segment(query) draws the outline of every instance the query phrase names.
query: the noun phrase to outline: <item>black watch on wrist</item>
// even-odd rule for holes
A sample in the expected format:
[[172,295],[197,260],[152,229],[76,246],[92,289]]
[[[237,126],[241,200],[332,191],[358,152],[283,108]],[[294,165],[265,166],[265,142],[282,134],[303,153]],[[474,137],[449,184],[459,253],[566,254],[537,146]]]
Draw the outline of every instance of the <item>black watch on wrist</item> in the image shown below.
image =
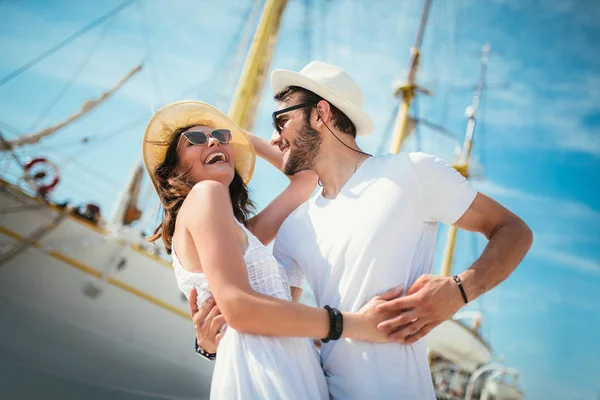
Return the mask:
[[195,352],[201,356],[211,361],[217,360],[216,359],[216,353],[210,353],[206,351],[199,346],[196,337],[195,342]]

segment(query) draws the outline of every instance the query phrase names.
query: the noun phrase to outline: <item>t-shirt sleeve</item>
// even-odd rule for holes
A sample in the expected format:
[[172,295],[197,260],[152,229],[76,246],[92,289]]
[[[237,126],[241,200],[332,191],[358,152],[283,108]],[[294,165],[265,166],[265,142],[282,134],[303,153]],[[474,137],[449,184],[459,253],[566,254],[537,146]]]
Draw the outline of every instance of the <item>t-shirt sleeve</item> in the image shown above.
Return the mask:
[[292,255],[287,244],[287,240],[286,224],[284,223],[281,227],[275,239],[273,250],[273,254],[278,263],[283,267],[287,274],[289,282],[291,286],[301,288],[304,274]]
[[454,224],[467,210],[473,201],[477,193],[470,185],[467,180],[450,165],[441,159],[424,153],[410,153],[409,157],[416,179],[421,202],[424,220],[430,222],[438,221],[447,224]]

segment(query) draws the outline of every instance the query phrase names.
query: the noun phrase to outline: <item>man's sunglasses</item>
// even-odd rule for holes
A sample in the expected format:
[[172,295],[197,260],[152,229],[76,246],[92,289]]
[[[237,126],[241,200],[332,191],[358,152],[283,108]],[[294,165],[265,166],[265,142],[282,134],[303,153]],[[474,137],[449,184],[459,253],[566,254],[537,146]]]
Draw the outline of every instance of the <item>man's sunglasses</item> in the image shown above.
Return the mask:
[[182,134],[182,135],[187,141],[193,145],[203,145],[207,143],[210,137],[217,139],[219,143],[223,144],[227,144],[231,141],[232,137],[230,130],[224,129],[217,129],[208,134],[198,131],[188,131]]
[[280,134],[283,128],[283,127],[279,120],[279,116],[282,114],[295,110],[307,107],[316,105],[318,102],[306,102],[308,103],[303,103],[296,105],[283,109],[273,112],[272,116],[274,129],[275,128]]

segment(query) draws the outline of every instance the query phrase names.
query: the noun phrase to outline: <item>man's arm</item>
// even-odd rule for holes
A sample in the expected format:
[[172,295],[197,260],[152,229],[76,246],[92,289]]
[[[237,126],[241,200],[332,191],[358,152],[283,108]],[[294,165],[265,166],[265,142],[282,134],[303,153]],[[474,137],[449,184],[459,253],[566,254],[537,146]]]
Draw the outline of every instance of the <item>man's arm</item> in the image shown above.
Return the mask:
[[[505,280],[521,261],[531,247],[533,236],[528,226],[517,216],[492,199],[478,192],[469,209],[454,223],[457,227],[469,231],[482,233],[489,241],[482,254],[471,267],[459,274],[468,301],[472,301]],[[378,306],[377,310],[394,310],[399,312],[398,316],[379,324],[380,329],[389,331],[391,340],[398,340],[411,344],[423,337],[434,328],[451,317],[465,304],[457,284],[452,277],[429,275],[422,275],[409,289],[406,296]]]
[[479,259],[468,269],[459,274],[470,302],[493,288],[503,281],[512,273],[528,252],[533,242],[533,233],[523,220],[492,199],[483,194],[478,194],[472,205],[462,217],[455,224],[458,228],[474,232],[482,233],[489,241]]

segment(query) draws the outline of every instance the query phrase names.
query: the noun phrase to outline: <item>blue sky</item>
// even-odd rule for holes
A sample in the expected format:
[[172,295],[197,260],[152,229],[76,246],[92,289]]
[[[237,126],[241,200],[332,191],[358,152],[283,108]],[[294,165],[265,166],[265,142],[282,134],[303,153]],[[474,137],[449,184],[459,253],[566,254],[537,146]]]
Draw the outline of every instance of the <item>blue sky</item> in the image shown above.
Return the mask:
[[[470,307],[485,313],[484,331],[494,347],[495,355],[522,372],[521,382],[530,399],[594,399],[600,387],[600,198],[597,177],[600,173],[600,57],[598,53],[600,3],[591,1],[434,0],[424,42],[419,83],[435,92],[434,98],[418,98],[418,114],[462,135],[466,124],[464,109],[471,101],[469,86],[477,82],[480,48],[489,41],[492,47],[488,76],[491,89],[485,93],[474,145],[476,186],[518,214],[532,227],[536,238],[532,250],[515,273],[505,282]],[[78,203],[97,201],[106,215],[139,156],[142,130],[153,109],[173,100],[197,98],[227,110],[245,54],[236,50],[238,41],[250,37],[257,15],[250,0],[230,2],[178,0],[171,2],[140,0],[0,88],[0,129],[9,138],[43,128],[77,111],[84,101],[98,96],[143,60],[145,68],[109,101],[78,122],[38,145],[19,150],[20,157],[47,156],[60,166],[63,180],[55,195]],[[406,76],[409,54],[416,33],[422,2],[417,0],[368,2],[311,0],[311,26],[306,30],[306,1],[289,0],[272,68],[299,69],[313,58],[338,64],[355,77],[365,94],[366,108],[375,121],[376,133],[359,141],[367,151],[376,152],[386,143],[386,127],[398,102],[392,97],[392,83]],[[100,2],[9,0],[0,2],[0,77],[5,75],[121,3],[117,0]],[[260,160],[251,187],[253,197],[261,208],[283,188],[287,179]],[[418,138],[409,138],[404,150],[420,149],[452,161],[456,142],[421,127]],[[485,245],[484,239],[461,231],[455,269],[467,268]],[[271,92],[267,86],[259,108],[256,133],[270,137]],[[157,203],[153,196],[145,195],[145,224],[155,223]],[[41,114],[71,80],[64,94],[37,124]],[[14,177],[14,166],[1,162],[2,173]],[[439,262],[446,230],[441,228],[436,267]]]

